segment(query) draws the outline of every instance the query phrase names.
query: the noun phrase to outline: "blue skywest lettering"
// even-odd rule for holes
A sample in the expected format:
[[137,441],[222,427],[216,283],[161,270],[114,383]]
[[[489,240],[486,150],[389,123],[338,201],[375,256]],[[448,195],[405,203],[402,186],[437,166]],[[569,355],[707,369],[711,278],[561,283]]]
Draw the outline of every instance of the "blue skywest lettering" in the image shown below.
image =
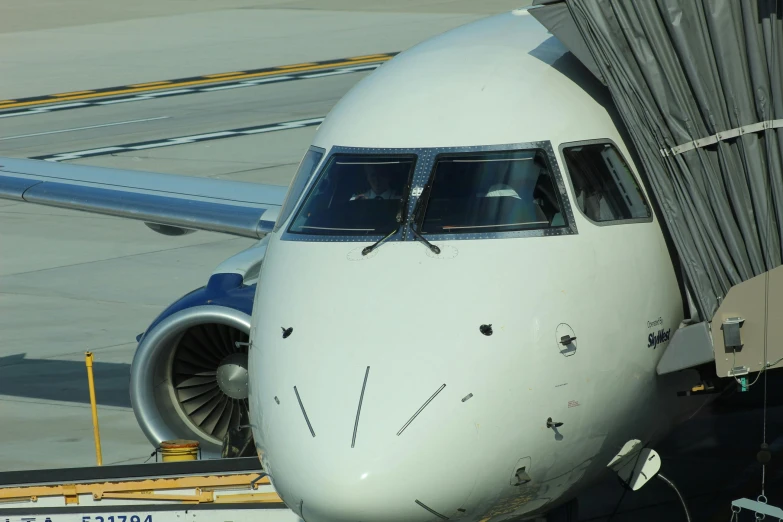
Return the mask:
[[670,341],[671,329],[665,330],[661,329],[657,332],[648,334],[648,348],[656,349],[658,345]]

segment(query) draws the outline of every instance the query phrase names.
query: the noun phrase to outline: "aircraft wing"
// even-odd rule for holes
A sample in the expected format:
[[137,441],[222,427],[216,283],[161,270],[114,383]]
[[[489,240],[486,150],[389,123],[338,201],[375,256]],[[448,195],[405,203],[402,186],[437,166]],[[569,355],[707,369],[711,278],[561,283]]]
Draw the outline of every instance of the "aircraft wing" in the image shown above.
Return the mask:
[[36,160],[0,158],[0,198],[139,220],[156,225],[220,232],[244,237],[261,238],[272,230],[287,191],[287,187],[187,176],[57,163]]

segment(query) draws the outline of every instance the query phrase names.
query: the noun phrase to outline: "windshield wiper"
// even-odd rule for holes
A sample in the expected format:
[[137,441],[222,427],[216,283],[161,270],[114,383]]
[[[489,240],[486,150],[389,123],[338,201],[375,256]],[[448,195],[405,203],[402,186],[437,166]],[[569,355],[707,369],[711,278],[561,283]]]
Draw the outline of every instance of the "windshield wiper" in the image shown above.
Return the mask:
[[440,248],[428,241],[415,227],[419,217],[418,215],[421,208],[421,202],[429,196],[431,185],[427,184],[424,188],[417,201],[412,213],[412,218],[409,226],[410,230],[416,239],[420,241],[424,244],[435,254],[440,254]]
[[414,228],[414,222],[411,222],[410,229],[414,236],[416,238],[428,247],[432,252],[439,255],[441,251],[439,247],[435,245],[430,242]]
[[[398,233],[402,225],[406,220],[408,196],[401,201],[401,207],[397,214],[396,219],[398,225],[386,235],[371,245],[364,248],[361,253],[364,256],[368,255],[393,236]],[[435,254],[441,254],[440,248],[430,242],[419,232],[415,228],[415,224],[418,219],[418,214],[421,207],[421,201],[427,197],[429,193],[429,185],[425,187],[417,201],[412,213],[412,218],[410,224],[410,229],[415,238],[422,242]]]
[[371,245],[364,248],[361,253],[364,257],[369,254],[390,238],[398,232],[400,228],[400,223],[392,231]]
[[399,231],[402,225],[406,220],[406,215],[408,200],[407,194],[403,200],[401,198],[400,207],[395,218],[398,224],[392,231],[371,245],[366,247],[362,251],[362,255],[365,256],[369,254],[394,235]]

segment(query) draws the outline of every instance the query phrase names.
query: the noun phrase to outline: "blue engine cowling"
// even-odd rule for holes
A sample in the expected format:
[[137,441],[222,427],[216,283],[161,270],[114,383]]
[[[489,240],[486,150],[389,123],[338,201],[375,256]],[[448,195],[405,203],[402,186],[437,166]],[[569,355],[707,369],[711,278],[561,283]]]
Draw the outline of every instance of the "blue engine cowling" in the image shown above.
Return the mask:
[[206,285],[187,294],[166,308],[137,339],[139,343],[131,367],[130,394],[134,412],[142,430],[155,448],[164,440],[181,439],[199,440],[204,455],[218,456],[225,433],[230,429],[247,424],[247,356],[250,322],[256,285],[244,285],[242,275],[234,273],[219,273],[211,276]]
[[237,310],[251,316],[254,299],[256,284],[248,285],[243,285],[243,275],[230,273],[231,274],[215,274],[211,276],[207,284],[200,288],[196,289],[185,295],[170,305],[152,322],[145,332],[137,336],[136,341],[140,343],[146,333],[152,330],[161,322],[173,314],[185,309],[197,306],[212,305],[223,306]]

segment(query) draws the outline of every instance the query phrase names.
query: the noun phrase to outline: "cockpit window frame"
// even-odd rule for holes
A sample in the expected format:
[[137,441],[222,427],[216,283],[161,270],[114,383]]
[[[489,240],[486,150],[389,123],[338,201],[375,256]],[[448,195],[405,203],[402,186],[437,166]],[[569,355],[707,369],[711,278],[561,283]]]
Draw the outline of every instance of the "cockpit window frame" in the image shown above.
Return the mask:
[[[522,144],[518,146],[482,147],[478,150],[441,151],[434,158],[431,169],[431,174],[426,183],[431,183],[435,175],[435,170],[439,160],[457,156],[479,156],[483,153],[500,152],[524,152],[543,153],[547,169],[552,177],[564,221],[563,225],[507,231],[469,232],[453,232],[437,234],[421,232],[429,241],[439,241],[455,239],[490,239],[520,237],[531,237],[554,236],[576,233],[572,211],[562,178],[556,170],[557,163],[553,161],[551,145],[549,147],[541,146],[542,142]],[[428,201],[424,201],[419,218],[420,223],[425,218]]]
[[[412,158],[414,165],[414,174],[408,177],[405,187],[409,194],[409,188],[419,166],[420,156],[414,152],[406,152],[410,149],[384,149],[339,147],[334,146],[322,160],[317,170],[306,187],[303,196],[292,213],[293,217],[287,225],[284,232],[281,236],[281,240],[321,242],[373,242],[383,238],[384,234],[370,235],[340,235],[310,234],[292,231],[296,219],[309,198],[311,193],[326,173],[326,169],[330,166],[335,157],[339,155],[348,156],[399,156],[403,158]],[[397,232],[386,241],[399,241],[404,234],[402,225]],[[411,198],[403,194],[402,199]]]
[[591,224],[597,226],[602,227],[623,225],[639,223],[649,223],[653,222],[655,213],[651,204],[650,199],[645,190],[645,186],[641,181],[639,172],[635,169],[633,165],[627,161],[621,150],[613,140],[609,138],[592,139],[561,143],[558,148],[559,158],[562,163],[566,174],[567,182],[573,195],[577,194],[570,174],[564,153],[565,149],[587,145],[599,145],[606,144],[610,145],[629,169],[632,177],[637,186],[640,191],[640,195],[648,209],[650,213],[649,217],[596,221],[591,218],[580,208],[578,204],[575,205],[581,216]]
[[[576,223],[563,176],[551,142],[547,141],[525,142],[495,145],[451,147],[413,148],[373,148],[333,146],[323,158],[317,170],[305,188],[303,195],[291,215],[296,216],[307,199],[307,195],[324,173],[325,166],[329,165],[333,156],[338,154],[371,155],[413,155],[417,156],[408,203],[407,219],[402,230],[387,240],[387,242],[406,241],[416,241],[409,230],[413,210],[421,195],[423,188],[433,176],[437,157],[446,154],[473,153],[499,151],[542,150],[559,196],[565,225],[556,227],[514,231],[473,232],[440,234],[425,234],[429,241],[450,241],[572,235],[578,233]],[[293,220],[290,220],[280,237],[284,241],[360,243],[369,243],[381,239],[383,235],[373,236],[360,236],[316,235],[288,232]]]
[[[278,232],[291,218],[302,202],[303,196],[309,192],[310,185],[317,176],[317,172],[322,165],[326,154],[326,150],[320,147],[314,146],[310,146],[298,164],[297,170],[289,185],[288,191],[281,207],[279,215],[272,232]],[[300,175],[300,171],[305,160],[311,152],[321,155],[320,156],[306,179],[300,188],[294,185],[300,180],[296,178]],[[289,198],[295,199],[289,209],[286,208],[289,202]]]

